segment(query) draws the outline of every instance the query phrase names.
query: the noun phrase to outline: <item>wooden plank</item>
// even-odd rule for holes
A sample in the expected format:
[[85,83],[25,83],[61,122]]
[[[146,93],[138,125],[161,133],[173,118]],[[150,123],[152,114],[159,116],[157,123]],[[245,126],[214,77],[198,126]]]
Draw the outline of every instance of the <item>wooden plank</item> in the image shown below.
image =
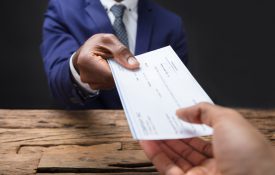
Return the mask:
[[61,145],[93,145],[103,143],[108,143],[122,141],[133,141],[130,133],[129,132],[128,128],[124,127],[92,127],[94,128],[82,129],[77,129],[73,128],[69,129],[68,128],[62,129],[63,128],[53,129],[0,129],[0,144],[2,149],[6,150],[7,146],[3,145],[9,145],[9,148],[14,149],[11,151],[16,152],[19,147],[30,146],[45,146],[45,147]]
[[39,155],[33,154],[35,155],[29,154],[24,154],[20,155],[14,154],[0,154],[0,174],[3,175],[31,175],[36,173],[36,169],[38,165],[40,157]]
[[121,143],[113,143],[111,144],[105,144],[85,147],[81,146],[63,146],[51,147],[45,150],[41,159],[38,167],[37,172],[42,173],[42,172],[46,173],[55,172],[64,173],[68,172],[83,173],[102,173],[119,172],[117,173],[126,172],[155,172],[155,170],[150,162],[144,154],[142,150],[121,150]]
[[75,111],[53,110],[0,110],[0,128],[82,128],[82,129],[96,126],[100,127],[101,126],[123,126],[128,127],[127,122],[123,111],[119,110],[111,111],[113,110],[91,110]]
[[138,173],[134,172],[127,172],[125,173],[38,173],[35,175],[159,175],[159,173],[157,172],[136,172]]
[[[115,111],[109,110],[100,110],[74,111],[52,110],[0,110],[0,128],[73,128],[87,128],[97,126],[124,126],[128,127],[127,123],[125,119],[124,112],[119,110]],[[237,109],[250,121],[255,121],[257,126],[262,125],[266,127],[268,126],[272,127],[275,121],[275,110],[261,110],[241,109]]]
[[[91,145],[97,142],[98,143],[112,141],[131,141],[131,135],[129,132],[128,128],[116,127],[94,127],[87,129],[68,129],[64,128],[58,129],[0,129],[0,137],[0,144],[13,144],[26,145],[30,144],[37,145],[50,145],[71,144],[76,144],[85,145],[89,144]],[[1,133],[5,132],[5,134],[1,134]]]
[[253,125],[258,129],[259,129],[262,134],[264,134],[267,139],[271,141],[271,143],[275,148],[275,110],[260,110],[242,109],[238,109],[239,112]]
[[[98,126],[105,125],[127,126],[127,121],[126,123],[124,112],[119,110],[118,111],[106,110],[100,110],[74,111],[52,110],[0,110],[0,128],[68,128],[72,127],[79,128],[87,128],[92,126],[90,125],[96,125]],[[261,123],[265,121],[271,121],[275,119],[275,110],[262,110],[240,109],[236,109],[243,114],[246,118],[259,121]]]
[[[0,175],[27,174],[35,174],[39,163],[41,167],[38,171],[50,171],[52,167],[42,164],[44,160],[63,160],[60,158],[65,158],[69,161],[62,161],[56,169],[59,175],[63,172],[68,172],[67,175],[72,174],[147,174],[151,174],[151,172],[140,172],[143,171],[154,171],[145,160],[145,158],[137,142],[132,139],[123,111],[107,111],[103,110],[73,111],[51,110],[0,110]],[[275,110],[261,110],[237,109],[275,145]],[[95,157],[95,163],[91,164],[91,160],[90,156]],[[54,171],[50,173],[40,173],[44,175],[49,174],[54,174]],[[97,153],[103,154],[101,156],[97,155],[93,155]],[[84,156],[80,161],[80,155]],[[113,170],[118,173],[109,172]],[[102,153],[98,152],[101,148]],[[101,166],[96,167],[97,163]],[[104,162],[107,157],[108,161]]]

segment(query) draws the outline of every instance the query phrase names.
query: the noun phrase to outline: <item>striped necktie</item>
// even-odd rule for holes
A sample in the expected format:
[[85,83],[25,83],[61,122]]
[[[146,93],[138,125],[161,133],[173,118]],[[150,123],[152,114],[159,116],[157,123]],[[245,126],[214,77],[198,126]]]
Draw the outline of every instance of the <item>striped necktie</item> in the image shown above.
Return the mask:
[[122,43],[127,47],[129,46],[128,43],[128,39],[127,32],[125,26],[123,22],[123,18],[124,12],[126,8],[124,5],[113,5],[110,10],[113,14],[115,17],[115,22],[114,20],[113,28],[115,32],[115,34]]

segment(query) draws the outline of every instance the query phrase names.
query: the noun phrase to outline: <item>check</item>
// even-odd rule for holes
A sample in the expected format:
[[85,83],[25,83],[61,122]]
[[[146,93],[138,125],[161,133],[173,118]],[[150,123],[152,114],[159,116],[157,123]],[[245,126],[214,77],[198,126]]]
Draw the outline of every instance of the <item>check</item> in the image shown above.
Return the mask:
[[171,139],[188,138],[208,135],[212,134],[212,129],[205,125],[191,124],[180,120],[175,114],[176,110],[183,107],[191,106],[200,102],[208,102],[212,103],[212,101],[200,86],[170,46],[137,56],[136,57],[140,64],[140,68],[134,71],[128,70],[119,65],[113,60],[108,60],[110,67],[112,71],[118,92],[134,139],[141,140],[154,140]]

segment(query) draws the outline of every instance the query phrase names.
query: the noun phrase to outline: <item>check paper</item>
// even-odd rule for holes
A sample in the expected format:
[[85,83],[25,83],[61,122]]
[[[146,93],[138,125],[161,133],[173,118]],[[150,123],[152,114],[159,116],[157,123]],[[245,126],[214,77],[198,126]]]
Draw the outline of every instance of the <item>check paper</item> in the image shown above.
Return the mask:
[[137,56],[136,57],[140,64],[140,68],[134,71],[125,69],[113,60],[108,60],[110,67],[112,71],[118,92],[134,139],[141,140],[156,140],[171,139],[188,138],[208,135],[212,134],[212,129],[205,125],[191,124],[178,119],[175,113],[177,109],[191,106],[200,102],[208,102],[212,103],[212,101],[200,86],[170,46]]

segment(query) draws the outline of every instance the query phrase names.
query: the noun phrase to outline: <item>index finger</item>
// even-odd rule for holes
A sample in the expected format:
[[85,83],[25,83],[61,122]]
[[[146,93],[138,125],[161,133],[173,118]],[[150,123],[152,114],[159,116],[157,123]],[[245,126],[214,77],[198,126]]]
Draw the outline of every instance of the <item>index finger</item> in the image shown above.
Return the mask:
[[183,120],[188,122],[200,124],[205,124],[212,127],[222,121],[222,120],[236,118],[234,117],[240,118],[241,115],[237,112],[228,108],[223,107],[215,105],[208,103],[201,103],[190,107],[177,110],[176,114]]

